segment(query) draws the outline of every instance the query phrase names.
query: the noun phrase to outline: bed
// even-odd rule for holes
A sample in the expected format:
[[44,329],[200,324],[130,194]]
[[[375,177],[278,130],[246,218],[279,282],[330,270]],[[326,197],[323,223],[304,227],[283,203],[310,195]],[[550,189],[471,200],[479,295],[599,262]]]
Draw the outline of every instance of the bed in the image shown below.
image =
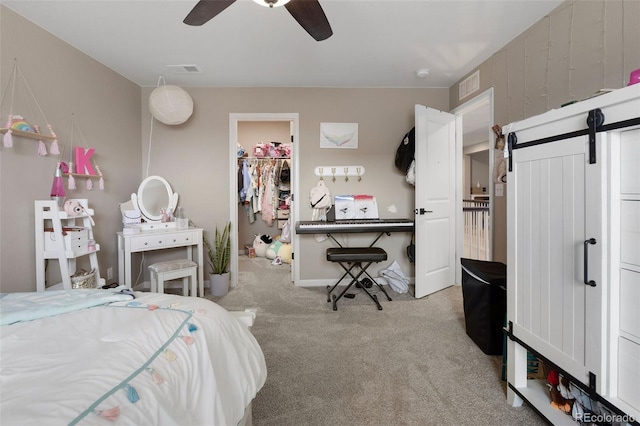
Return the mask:
[[199,298],[140,292],[118,288],[113,290],[64,290],[35,293],[0,294],[0,423],[4,425],[38,424],[139,425],[238,425],[251,424],[250,404],[266,380],[266,365],[261,348],[242,320],[211,301]]

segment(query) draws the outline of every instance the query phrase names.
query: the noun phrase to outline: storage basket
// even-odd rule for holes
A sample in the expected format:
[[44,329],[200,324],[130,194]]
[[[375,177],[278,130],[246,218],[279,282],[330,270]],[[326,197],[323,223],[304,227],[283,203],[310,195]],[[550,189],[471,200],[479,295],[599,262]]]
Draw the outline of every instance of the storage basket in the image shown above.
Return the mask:
[[71,285],[72,289],[96,288],[96,273],[95,268],[88,272],[82,269],[76,272],[71,278]]

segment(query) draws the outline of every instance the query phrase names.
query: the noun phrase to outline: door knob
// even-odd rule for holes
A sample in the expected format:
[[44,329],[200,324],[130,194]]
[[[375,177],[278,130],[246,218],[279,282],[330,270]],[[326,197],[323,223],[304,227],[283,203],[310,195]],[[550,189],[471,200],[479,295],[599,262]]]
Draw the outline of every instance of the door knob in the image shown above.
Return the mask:
[[419,208],[421,209],[416,208],[415,211],[416,216],[418,214],[422,215],[426,213],[431,213],[434,211],[428,210],[423,209],[425,208]]

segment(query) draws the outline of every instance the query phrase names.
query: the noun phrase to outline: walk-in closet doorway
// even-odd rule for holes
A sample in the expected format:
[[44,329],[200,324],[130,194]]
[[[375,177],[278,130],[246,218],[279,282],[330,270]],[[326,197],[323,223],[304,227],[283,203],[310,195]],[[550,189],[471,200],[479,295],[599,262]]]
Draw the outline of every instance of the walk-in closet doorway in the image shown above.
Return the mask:
[[[255,156],[254,147],[260,143],[268,144],[272,141],[290,145],[290,153],[287,162],[290,172],[289,193],[290,197],[288,214],[293,226],[297,217],[297,199],[296,195],[298,186],[298,151],[299,117],[298,113],[230,113],[229,118],[229,161],[230,166],[229,215],[232,227],[231,256],[230,268],[231,276],[231,287],[237,286],[240,266],[238,258],[245,255],[245,245],[252,245],[255,234],[280,235],[283,221],[277,219],[277,210],[271,226],[264,221],[260,213],[255,214],[255,220],[250,224],[250,215],[245,205],[240,203],[239,192],[239,177],[238,168],[241,164],[238,152],[240,147],[248,154],[244,157],[255,164],[273,164],[279,161],[282,165],[283,158],[277,159]],[[291,281],[295,284],[299,281],[298,264],[293,252],[298,245],[297,236],[292,232],[292,260],[290,265],[281,265],[291,269]]]

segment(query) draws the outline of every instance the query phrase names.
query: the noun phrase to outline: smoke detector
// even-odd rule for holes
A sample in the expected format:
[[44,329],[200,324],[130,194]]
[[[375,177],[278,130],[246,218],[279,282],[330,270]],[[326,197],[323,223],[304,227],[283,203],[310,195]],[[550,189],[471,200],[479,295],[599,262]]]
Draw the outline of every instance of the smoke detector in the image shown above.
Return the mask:
[[421,78],[426,78],[429,74],[430,73],[429,69],[420,69],[416,71],[416,77]]

